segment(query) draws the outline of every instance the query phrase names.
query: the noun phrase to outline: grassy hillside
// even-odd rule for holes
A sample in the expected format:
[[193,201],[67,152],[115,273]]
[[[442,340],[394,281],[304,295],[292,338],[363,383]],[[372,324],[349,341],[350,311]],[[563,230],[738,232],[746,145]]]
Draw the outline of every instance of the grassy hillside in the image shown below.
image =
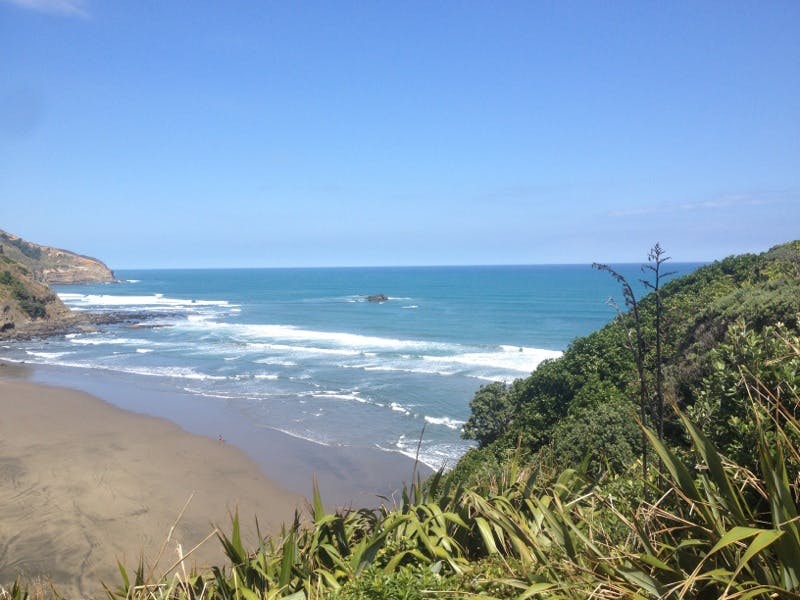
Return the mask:
[[49,284],[95,283],[110,282],[114,281],[114,274],[105,264],[96,259],[76,254],[68,251],[28,242],[15,235],[0,230],[0,255],[5,256],[24,267],[32,279]]

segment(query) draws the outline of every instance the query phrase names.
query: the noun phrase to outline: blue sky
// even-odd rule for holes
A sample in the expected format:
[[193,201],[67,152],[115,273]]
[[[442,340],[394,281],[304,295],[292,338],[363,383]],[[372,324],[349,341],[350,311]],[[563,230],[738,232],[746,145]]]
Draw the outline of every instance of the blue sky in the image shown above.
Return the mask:
[[0,0],[0,227],[31,240],[98,256],[114,268],[180,267],[569,263],[599,261],[642,261],[655,240],[676,260],[708,260],[739,252],[760,251],[800,234],[800,2],[783,2],[387,2],[186,2],[71,0]]

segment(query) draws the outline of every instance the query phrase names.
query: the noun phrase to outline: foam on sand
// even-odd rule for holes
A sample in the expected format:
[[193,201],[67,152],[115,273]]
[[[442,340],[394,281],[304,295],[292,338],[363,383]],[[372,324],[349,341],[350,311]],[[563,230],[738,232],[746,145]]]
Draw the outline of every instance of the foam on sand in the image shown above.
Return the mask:
[[71,354],[73,353],[66,351],[62,352],[46,352],[26,351],[26,354],[38,358],[52,360],[58,359]]
[[467,442],[446,442],[426,443],[423,438],[421,445],[419,439],[412,439],[402,434],[395,444],[393,448],[380,448],[385,450],[398,452],[425,465],[434,470],[443,469],[448,470],[453,467],[460,457],[474,444]]

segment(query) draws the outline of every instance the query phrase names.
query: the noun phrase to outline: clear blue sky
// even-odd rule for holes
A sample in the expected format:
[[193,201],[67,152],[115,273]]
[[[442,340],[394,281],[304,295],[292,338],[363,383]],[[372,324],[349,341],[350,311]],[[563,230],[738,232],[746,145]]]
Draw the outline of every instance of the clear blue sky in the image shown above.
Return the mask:
[[745,251],[761,251],[800,234],[800,2],[622,2],[320,1],[162,2],[154,0],[0,0],[0,227],[32,240],[98,256],[114,267],[291,266],[552,263],[643,260],[656,240],[677,260],[705,260]]

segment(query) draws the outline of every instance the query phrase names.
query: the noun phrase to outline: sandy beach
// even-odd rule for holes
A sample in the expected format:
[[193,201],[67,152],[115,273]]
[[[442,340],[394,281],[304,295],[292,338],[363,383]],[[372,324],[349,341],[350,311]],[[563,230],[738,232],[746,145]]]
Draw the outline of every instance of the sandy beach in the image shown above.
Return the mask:
[[[0,362],[0,374],[16,369],[17,375],[37,383],[83,391],[124,410],[162,418],[179,425],[183,430],[215,440],[221,434],[228,444],[242,450],[258,465],[269,480],[276,482],[288,491],[304,497],[311,497],[313,479],[317,480],[326,506],[330,509],[343,506],[377,506],[382,495],[398,497],[402,483],[411,481],[415,467],[413,459],[399,453],[370,448],[320,444],[296,437],[252,421],[240,408],[225,401],[182,393],[171,385],[161,385],[158,378],[137,377],[115,372],[34,365],[17,365]],[[424,477],[433,472],[429,467],[418,463],[415,469]]]
[[[141,553],[152,562],[189,497],[194,494],[170,540],[156,570],[159,575],[177,559],[178,543],[186,553],[209,535],[216,524],[227,530],[230,512],[238,507],[245,530],[257,514],[263,532],[275,531],[304,502],[300,496],[267,479],[259,465],[233,445],[184,431],[169,421],[122,410],[84,392],[39,384],[17,378],[13,367],[6,367],[0,375],[0,584],[7,585],[19,574],[50,579],[61,593],[71,597],[101,597],[100,581],[118,585],[117,559],[134,569]],[[220,558],[219,545],[213,538],[192,554],[189,561],[202,566]]]

